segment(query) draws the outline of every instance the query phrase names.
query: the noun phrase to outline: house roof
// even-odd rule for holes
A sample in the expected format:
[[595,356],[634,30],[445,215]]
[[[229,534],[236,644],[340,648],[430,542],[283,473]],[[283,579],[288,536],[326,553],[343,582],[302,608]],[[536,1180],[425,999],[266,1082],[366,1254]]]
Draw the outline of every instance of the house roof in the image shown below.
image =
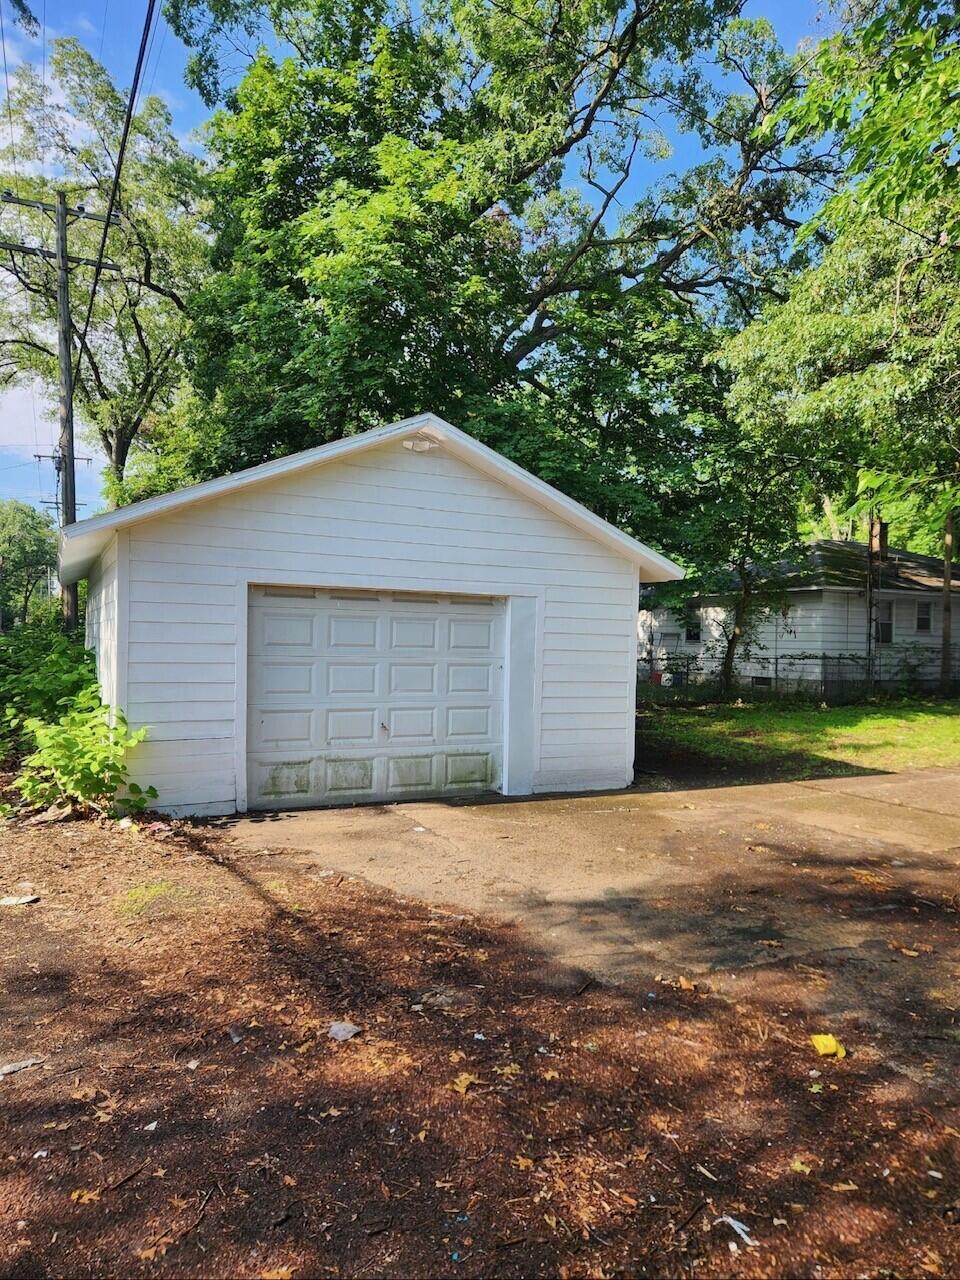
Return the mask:
[[415,437],[441,446],[480,471],[511,488],[638,567],[642,579],[653,582],[681,579],[684,571],[673,562],[595,515],[589,510],[444,420],[429,412],[176,491],[155,497],[67,526],[61,531],[59,561],[61,582],[69,584],[86,575],[115,532],[198,503],[226,496],[251,486],[333,462],[389,442]]
[[[864,590],[869,561],[867,544],[849,541],[823,540],[811,544],[804,558],[797,564],[785,564],[770,574],[771,578],[781,578],[784,588],[803,587],[841,587]],[[882,589],[923,592],[943,589],[943,561],[937,558],[891,547],[884,558],[873,557],[874,585]],[[953,567],[952,589],[960,589],[960,567]]]
[[[868,548],[866,543],[837,540],[820,540],[810,544],[797,560],[779,562],[756,570],[756,579],[779,590],[840,589],[865,590],[868,569]],[[940,592],[943,584],[943,562],[938,558],[891,547],[883,559],[873,558],[874,588],[921,593]],[[691,579],[692,599],[711,599],[725,596],[724,587],[713,586],[698,596],[696,579]],[[960,592],[960,565],[954,565],[952,571],[952,589]],[[730,571],[730,592],[736,589],[737,579]]]

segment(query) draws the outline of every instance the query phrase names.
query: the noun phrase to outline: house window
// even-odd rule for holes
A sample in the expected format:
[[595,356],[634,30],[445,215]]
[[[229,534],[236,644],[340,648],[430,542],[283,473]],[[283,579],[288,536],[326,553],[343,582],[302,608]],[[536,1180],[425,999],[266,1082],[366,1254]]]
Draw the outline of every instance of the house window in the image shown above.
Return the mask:
[[893,640],[893,601],[882,601],[878,603],[877,612],[876,636],[878,644],[890,644]]
[[932,603],[929,601],[919,601],[916,606],[916,633],[930,634],[932,631]]
[[773,679],[769,676],[762,676],[754,675],[751,679],[752,686],[759,688],[771,688],[773,685]]
[[687,644],[699,644],[701,641],[701,617],[700,610],[691,608],[687,610],[685,622],[685,639]]

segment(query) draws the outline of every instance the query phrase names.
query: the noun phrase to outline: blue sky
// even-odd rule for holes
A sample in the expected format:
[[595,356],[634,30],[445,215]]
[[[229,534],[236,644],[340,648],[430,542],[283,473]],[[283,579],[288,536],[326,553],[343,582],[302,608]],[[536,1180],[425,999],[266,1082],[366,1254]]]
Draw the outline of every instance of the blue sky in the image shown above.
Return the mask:
[[[39,389],[16,388],[0,394],[0,498],[18,498],[36,505],[54,495],[54,474],[50,461],[36,463],[33,453],[49,453],[57,436],[56,404]],[[32,6],[38,17],[43,16],[46,41],[72,35],[102,59],[117,84],[129,85],[135,63],[146,0],[92,0],[86,5],[60,0],[33,0]],[[185,142],[208,114],[199,98],[182,83],[186,51],[161,18],[151,41],[143,89],[161,95],[170,107],[177,132]],[[824,33],[824,9],[813,0],[750,0],[745,11],[748,16],[769,18],[788,49]],[[93,463],[78,465],[77,486],[80,519],[103,508],[100,479],[102,459],[95,448],[84,441],[77,451],[94,457]],[[42,62],[44,38],[31,42],[17,29],[10,30],[9,9],[5,8],[8,67],[12,70],[20,61]]]

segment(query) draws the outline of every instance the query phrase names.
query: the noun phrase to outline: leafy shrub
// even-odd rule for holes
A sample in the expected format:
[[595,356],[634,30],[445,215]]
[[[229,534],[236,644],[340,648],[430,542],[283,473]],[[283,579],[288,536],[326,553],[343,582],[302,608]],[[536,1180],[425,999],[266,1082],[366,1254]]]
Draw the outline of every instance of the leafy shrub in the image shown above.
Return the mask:
[[76,802],[98,811],[140,812],[158,793],[127,782],[126,751],[147,737],[145,728],[131,734],[123,715],[102,702],[92,654],[76,639],[68,637],[51,625],[24,625],[0,637],[0,755],[19,758],[19,773],[14,785],[29,807],[46,807],[54,803]]
[[31,716],[47,721],[58,718],[62,700],[98,689],[93,655],[76,639],[67,636],[52,623],[25,624],[0,636],[0,707],[2,714],[0,725],[0,757],[15,756],[30,748],[31,740],[24,730],[24,721]]
[[28,717],[22,726],[33,738],[36,749],[22,760],[20,773],[14,784],[28,805],[38,807],[75,800],[97,810],[141,811],[158,794],[154,788],[142,789],[135,783],[127,784],[125,797],[117,800],[117,793],[125,787],[127,772],[125,757],[126,750],[145,739],[146,729],[130,734],[124,716],[102,703],[98,690],[87,689],[61,701],[62,713],[55,722],[47,722],[37,717]]

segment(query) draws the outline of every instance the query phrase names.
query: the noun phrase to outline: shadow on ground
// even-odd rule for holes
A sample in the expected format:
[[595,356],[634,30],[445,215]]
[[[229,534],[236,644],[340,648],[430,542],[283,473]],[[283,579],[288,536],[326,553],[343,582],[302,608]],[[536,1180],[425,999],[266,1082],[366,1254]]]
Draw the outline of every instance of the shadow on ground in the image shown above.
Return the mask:
[[[944,1028],[943,1004],[919,991],[909,1020],[841,1010],[830,1027],[851,1049],[844,1061],[817,1058],[807,1038],[822,1022],[761,992],[739,1003],[653,979],[607,988],[552,960],[515,926],[430,907],[282,857],[239,855],[214,834],[156,839],[78,824],[13,840],[18,872],[42,886],[42,904],[4,932],[3,1057],[43,1056],[44,1065],[3,1081],[0,1270],[4,1276],[136,1274],[226,1276],[687,1276],[956,1274],[960,1260],[957,1090],[941,1064],[954,1046],[920,1038]],[[646,900],[642,905],[600,899],[593,906],[602,928],[638,927],[656,944],[684,923]],[[811,887],[852,918],[875,903],[870,888]],[[144,884],[168,886],[131,918],[117,911]],[[338,1046],[326,1033],[332,1020],[351,1019],[362,1033]],[[917,917],[918,927],[953,926],[945,904]]]

